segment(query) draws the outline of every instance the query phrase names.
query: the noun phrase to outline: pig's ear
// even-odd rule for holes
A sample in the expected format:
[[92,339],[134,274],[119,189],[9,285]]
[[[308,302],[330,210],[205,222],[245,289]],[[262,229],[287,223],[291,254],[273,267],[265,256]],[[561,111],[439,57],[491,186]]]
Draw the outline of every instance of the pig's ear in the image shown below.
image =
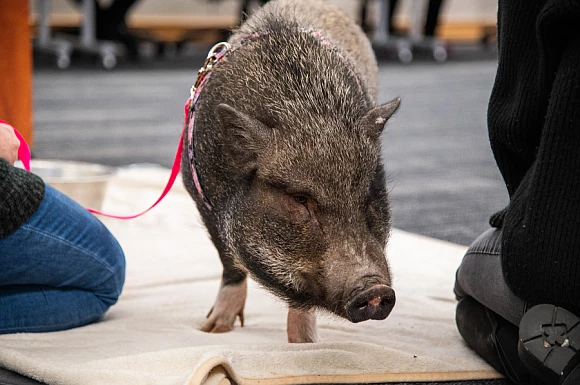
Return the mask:
[[225,138],[226,150],[234,157],[236,162],[246,162],[255,159],[255,155],[267,145],[270,130],[268,127],[256,119],[235,109],[227,104],[221,104],[217,105],[217,114],[222,124],[223,132],[223,137]]
[[382,132],[388,119],[396,112],[400,105],[401,99],[398,97],[386,103],[373,108],[361,119],[361,127],[365,130],[371,138],[378,138]]

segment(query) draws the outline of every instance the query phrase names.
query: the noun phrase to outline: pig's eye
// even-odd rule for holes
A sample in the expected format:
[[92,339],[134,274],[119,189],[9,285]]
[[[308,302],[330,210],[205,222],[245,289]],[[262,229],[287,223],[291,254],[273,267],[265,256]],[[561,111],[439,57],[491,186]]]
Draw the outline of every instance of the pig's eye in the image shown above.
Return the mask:
[[305,196],[300,195],[296,195],[292,197],[294,198],[294,200],[298,203],[304,205],[306,204],[308,200]]

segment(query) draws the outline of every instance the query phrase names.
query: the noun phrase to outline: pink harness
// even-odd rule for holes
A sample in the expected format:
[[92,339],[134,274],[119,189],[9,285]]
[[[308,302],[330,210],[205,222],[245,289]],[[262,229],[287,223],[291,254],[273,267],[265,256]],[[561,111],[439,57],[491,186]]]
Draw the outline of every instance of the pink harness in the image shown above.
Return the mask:
[[199,180],[197,168],[195,160],[195,151],[194,147],[195,139],[194,131],[195,115],[195,107],[202,89],[211,75],[211,71],[214,66],[225,57],[226,53],[229,52],[230,44],[223,42],[217,44],[211,49],[203,66],[199,71],[196,83],[191,87],[190,96],[186,102],[184,108],[184,114],[185,118],[183,132],[187,127],[187,139],[188,157],[193,180],[197,191],[208,210],[212,210],[212,207],[207,197],[204,193]]
[[[183,139],[187,129],[187,140],[188,158],[193,180],[197,191],[208,210],[212,210],[212,206],[203,191],[198,175],[195,159],[194,145],[195,141],[195,106],[202,90],[211,75],[213,67],[223,60],[226,55],[234,51],[228,43],[222,42],[211,48],[203,66],[199,71],[195,84],[191,87],[190,95],[184,106],[184,123],[170,175],[165,187],[159,198],[147,209],[135,215],[124,216],[105,213],[90,208],[86,209],[92,213],[118,219],[133,219],[146,213],[154,207],[165,197],[172,187],[179,173],[183,149]],[[14,129],[16,135],[21,143],[18,152],[18,156],[26,170],[30,171],[30,148],[20,133]],[[346,60],[338,48],[334,46],[318,31],[311,29],[301,29],[301,32],[309,34],[317,39],[324,45],[328,46],[340,57]],[[241,46],[269,34],[268,31],[263,33],[253,33],[243,40]],[[349,65],[349,72],[356,80],[360,92],[364,97],[365,93],[359,78]],[[363,96],[364,104],[369,104]],[[1,119],[0,123],[9,124]]]

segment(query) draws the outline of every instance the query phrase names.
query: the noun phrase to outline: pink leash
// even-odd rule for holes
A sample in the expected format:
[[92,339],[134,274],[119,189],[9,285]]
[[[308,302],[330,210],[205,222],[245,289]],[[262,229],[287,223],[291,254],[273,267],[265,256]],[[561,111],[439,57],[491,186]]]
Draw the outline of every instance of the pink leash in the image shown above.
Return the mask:
[[[183,130],[180,137],[180,138],[178,147],[171,171],[169,179],[160,197],[149,208],[138,214],[127,216],[123,216],[108,214],[91,208],[87,208],[88,211],[92,213],[112,218],[121,219],[132,219],[140,216],[148,212],[154,207],[165,197],[172,187],[179,173],[182,151]],[[20,142],[20,146],[18,152],[18,157],[22,162],[24,167],[27,171],[31,171],[30,162],[31,157],[30,153],[30,149],[27,143],[21,134],[15,129],[14,131]],[[0,119],[0,123],[10,124]],[[189,106],[189,98],[185,105]]]
[[181,158],[182,152],[182,148],[183,130],[182,132],[177,149],[176,154],[168,181],[163,191],[160,196],[150,207],[143,211],[135,215],[125,216],[113,215],[89,208],[86,209],[91,213],[113,218],[126,220],[136,218],[143,215],[155,207],[168,193],[171,189],[179,173],[180,169]]
[[[189,125],[193,125],[193,109],[202,88],[210,73],[212,68],[218,61],[222,59],[229,48],[229,44],[221,42],[215,45],[210,51],[203,66],[199,71],[196,81],[184,106],[184,123],[170,175],[165,187],[159,198],[147,209],[135,215],[124,216],[108,214],[91,208],[86,208],[89,212],[107,217],[126,220],[136,218],[146,213],[155,207],[168,193],[171,189],[179,173],[183,149],[183,140],[186,128],[190,137],[192,134],[192,127],[188,128]],[[20,146],[18,152],[18,156],[27,171],[30,171],[30,160],[31,156],[29,147],[25,140],[17,130],[13,128],[16,135],[20,142]],[[202,191],[195,168],[192,157],[190,155],[190,162],[192,162],[192,175],[197,189],[200,195],[210,210],[211,208]],[[11,125],[1,119],[0,123]],[[191,143],[191,138],[188,142],[188,147]],[[192,115],[190,123],[190,112]]]
[[28,171],[30,171],[30,160],[31,156],[30,153],[30,149],[28,145],[22,135],[7,122],[3,120],[0,120],[0,124],[5,124],[13,128],[16,135],[20,142],[20,146],[18,150],[18,157],[23,164],[24,168]]

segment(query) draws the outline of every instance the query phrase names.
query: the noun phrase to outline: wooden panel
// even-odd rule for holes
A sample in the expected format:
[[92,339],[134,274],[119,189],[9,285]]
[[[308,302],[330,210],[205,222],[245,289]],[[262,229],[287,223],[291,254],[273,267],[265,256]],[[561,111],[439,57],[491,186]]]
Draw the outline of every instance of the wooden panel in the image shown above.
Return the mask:
[[448,41],[461,41],[472,40],[495,39],[497,35],[496,24],[494,22],[486,24],[482,23],[442,23],[437,31],[437,35],[442,39]]
[[29,0],[0,0],[0,118],[10,123],[21,132],[31,146],[32,144],[32,70],[31,39],[29,24]]

